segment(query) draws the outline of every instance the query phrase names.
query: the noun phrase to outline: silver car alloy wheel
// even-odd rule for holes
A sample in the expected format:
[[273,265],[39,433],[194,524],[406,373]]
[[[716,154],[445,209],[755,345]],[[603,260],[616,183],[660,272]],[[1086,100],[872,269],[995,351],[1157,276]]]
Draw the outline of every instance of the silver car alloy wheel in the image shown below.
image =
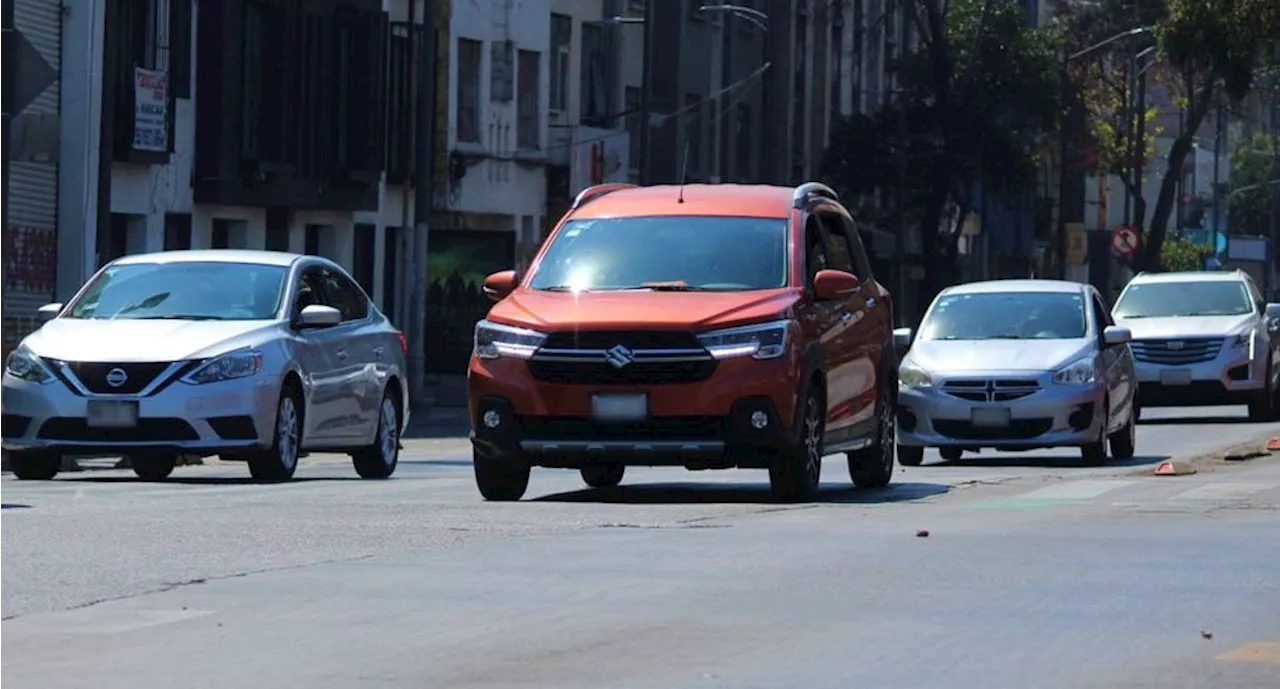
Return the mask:
[[278,412],[276,432],[276,439],[278,458],[283,468],[289,469],[296,465],[298,458],[298,418],[294,402],[291,397],[285,396],[281,398]]
[[394,402],[389,398],[385,398],[382,403],[380,412],[378,445],[380,457],[385,465],[390,465],[396,461],[398,450],[398,416]]

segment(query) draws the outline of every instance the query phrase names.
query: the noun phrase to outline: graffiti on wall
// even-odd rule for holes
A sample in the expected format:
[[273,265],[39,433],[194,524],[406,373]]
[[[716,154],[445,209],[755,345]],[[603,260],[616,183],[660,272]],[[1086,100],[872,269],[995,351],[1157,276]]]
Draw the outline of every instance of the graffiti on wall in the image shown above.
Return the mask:
[[57,240],[55,231],[21,227],[7,227],[3,239],[3,259],[5,263],[5,291],[12,289],[23,291],[52,294],[55,289]]

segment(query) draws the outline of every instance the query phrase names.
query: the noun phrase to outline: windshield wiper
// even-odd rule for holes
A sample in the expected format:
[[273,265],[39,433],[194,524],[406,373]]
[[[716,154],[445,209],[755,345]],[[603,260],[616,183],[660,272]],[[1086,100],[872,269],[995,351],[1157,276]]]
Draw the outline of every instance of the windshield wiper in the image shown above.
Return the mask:
[[126,318],[121,320],[182,320],[205,321],[219,321],[224,319],[218,316],[193,314],[170,314],[166,315],[158,315],[144,316],[133,318]]
[[575,291],[582,292],[591,290],[584,288],[568,285],[553,285],[549,286],[533,288],[540,291],[563,292]]
[[666,282],[644,282],[637,288],[642,289],[647,289],[655,291],[702,291],[702,288],[690,285],[686,282],[682,281],[668,281]]

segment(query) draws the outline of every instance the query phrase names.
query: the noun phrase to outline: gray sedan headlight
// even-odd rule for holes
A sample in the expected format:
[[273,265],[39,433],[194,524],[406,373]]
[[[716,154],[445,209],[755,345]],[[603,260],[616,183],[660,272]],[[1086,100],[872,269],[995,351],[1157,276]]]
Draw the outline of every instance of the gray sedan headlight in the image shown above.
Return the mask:
[[54,381],[54,377],[46,365],[25,346],[19,346],[7,358],[5,368],[5,374],[25,381],[42,384]]
[[932,386],[932,379],[930,373],[924,369],[911,363],[907,362],[901,365],[899,369],[899,383],[903,386],[909,388],[923,388]]
[[233,352],[211,359],[191,373],[183,377],[183,382],[196,385],[231,380],[247,377],[257,374],[262,368],[262,353],[255,350]]
[[1089,356],[1072,362],[1054,372],[1053,379],[1054,383],[1072,385],[1086,385],[1094,383],[1097,379],[1096,366],[1093,356]]

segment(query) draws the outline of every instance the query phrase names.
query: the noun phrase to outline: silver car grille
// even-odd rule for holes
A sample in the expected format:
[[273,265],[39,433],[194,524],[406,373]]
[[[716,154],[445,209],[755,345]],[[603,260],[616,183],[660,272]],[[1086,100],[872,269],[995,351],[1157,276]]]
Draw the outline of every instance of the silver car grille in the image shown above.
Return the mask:
[[1133,340],[1130,345],[1135,359],[1140,362],[1165,365],[1189,365],[1211,361],[1217,357],[1223,345],[1224,339],[1219,337],[1213,338],[1178,338]]
[[943,383],[941,387],[943,392],[961,399],[979,402],[1006,402],[1029,396],[1041,389],[1040,383],[1033,379],[1006,378],[987,379],[951,379]]

